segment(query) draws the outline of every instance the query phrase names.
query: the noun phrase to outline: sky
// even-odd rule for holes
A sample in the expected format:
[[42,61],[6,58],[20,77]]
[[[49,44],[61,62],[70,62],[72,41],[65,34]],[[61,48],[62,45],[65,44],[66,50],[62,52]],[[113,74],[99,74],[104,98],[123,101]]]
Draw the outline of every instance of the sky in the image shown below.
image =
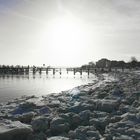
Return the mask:
[[139,61],[140,59],[140,12],[140,0],[0,0],[0,64],[11,65],[35,65],[40,66],[44,64],[47,66],[49,65],[54,66],[79,66],[87,63],[91,61],[96,61],[102,58],[106,58],[112,60],[122,60],[129,61],[132,56],[135,56]]

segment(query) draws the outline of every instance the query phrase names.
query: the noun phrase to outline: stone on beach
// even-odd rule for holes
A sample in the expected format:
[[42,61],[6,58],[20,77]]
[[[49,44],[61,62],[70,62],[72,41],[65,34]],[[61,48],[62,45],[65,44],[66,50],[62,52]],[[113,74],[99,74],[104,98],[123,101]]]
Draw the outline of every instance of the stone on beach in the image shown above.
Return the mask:
[[29,135],[27,140],[47,140],[47,136],[42,132],[38,132],[40,133],[33,133]]
[[58,136],[54,136],[56,137],[51,137],[46,140],[71,140],[69,138]]
[[89,104],[84,102],[76,102],[78,103],[69,108],[69,112],[80,113],[80,112],[85,110],[89,110],[93,111],[95,107],[94,106],[93,104]]
[[69,137],[72,139],[89,140],[94,138],[98,139],[97,140],[101,138],[101,136],[99,132],[98,132],[94,126],[79,126],[79,127],[74,130],[75,131],[70,131],[69,133]]
[[114,135],[113,140],[135,140],[131,137],[126,135],[122,135],[120,136],[115,136]]
[[13,111],[12,112],[13,115],[26,113],[32,111],[36,108],[36,104],[28,102],[23,102],[25,103],[21,104]]
[[108,117],[101,117],[99,118],[94,118],[90,119],[90,125],[96,126],[95,127],[96,129],[103,133],[105,129],[105,127],[109,124],[110,120]]
[[53,135],[58,135],[69,131],[70,127],[69,129],[69,123],[64,120],[63,118],[59,117],[55,117],[55,119],[54,117],[50,123],[50,129]]
[[84,111],[83,111],[79,113],[80,119],[82,125],[89,125],[89,121],[91,113],[90,110],[86,110]]
[[75,129],[79,124],[80,126],[81,120],[79,114],[74,113],[70,112],[70,113],[61,114],[60,117],[61,117],[65,120],[63,121],[69,123],[70,130],[71,129]]
[[0,122],[0,140],[20,140],[18,139],[23,140],[27,140],[28,137],[32,132],[31,126],[24,124],[18,121],[2,120]]
[[50,122],[49,118],[45,117],[38,117],[40,118],[35,118],[31,123],[32,127],[35,132],[45,132],[49,127],[49,120]]
[[51,109],[49,107],[45,106],[39,109],[39,111],[40,114],[47,114],[51,113]]
[[24,113],[20,115],[20,114],[15,115],[14,118],[14,119],[19,121],[23,123],[30,123],[34,117],[35,116],[35,112],[27,112],[29,113]]
[[101,111],[107,112],[110,113],[114,111],[116,111],[119,106],[119,104],[120,104],[118,100],[114,100],[108,99],[109,100],[105,99],[101,99],[103,100],[96,100],[94,101],[96,106],[96,110]]
[[[29,135],[27,140],[46,140],[48,137],[48,140],[127,140],[140,140],[140,101],[139,94],[140,88],[140,84],[139,80],[131,80],[137,78],[134,74],[118,73],[118,81],[106,82],[105,80],[97,82],[96,84],[92,84],[84,85],[74,88],[71,90],[57,94],[51,94],[44,97],[39,101],[39,105],[33,102],[28,102],[28,100],[23,101],[22,97],[22,103],[16,102],[19,104],[14,103],[10,103],[5,106],[0,106],[0,116],[3,121],[5,117],[10,120],[18,120],[18,124],[19,123],[23,124],[21,122],[29,124],[27,127],[29,133],[26,135]],[[12,139],[4,139],[7,140],[14,140]],[[10,132],[11,137],[12,138],[13,136]],[[36,97],[35,100],[39,100]],[[2,129],[5,127],[1,127]],[[12,121],[9,122],[13,123]],[[135,83],[135,85],[132,84]]]

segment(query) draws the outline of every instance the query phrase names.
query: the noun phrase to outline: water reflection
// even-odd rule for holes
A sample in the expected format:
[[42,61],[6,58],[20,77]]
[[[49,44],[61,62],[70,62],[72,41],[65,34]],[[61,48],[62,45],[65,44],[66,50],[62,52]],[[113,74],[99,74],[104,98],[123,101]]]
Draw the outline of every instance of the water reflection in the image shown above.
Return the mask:
[[82,77],[81,79],[80,73],[76,73],[74,77],[73,72],[69,72],[67,75],[67,72],[62,72],[62,76],[58,71],[54,76],[53,73],[50,71],[49,71],[47,76],[45,72],[42,72],[42,74],[37,73],[35,74],[32,73],[19,75],[0,75],[0,102],[8,101],[8,100],[23,96],[24,95],[34,95],[38,96],[45,95],[50,93],[54,93],[70,89],[76,86],[78,86],[84,84],[91,83],[94,79],[95,81],[95,77],[94,75],[90,75],[90,78],[88,78],[87,73],[83,73]]

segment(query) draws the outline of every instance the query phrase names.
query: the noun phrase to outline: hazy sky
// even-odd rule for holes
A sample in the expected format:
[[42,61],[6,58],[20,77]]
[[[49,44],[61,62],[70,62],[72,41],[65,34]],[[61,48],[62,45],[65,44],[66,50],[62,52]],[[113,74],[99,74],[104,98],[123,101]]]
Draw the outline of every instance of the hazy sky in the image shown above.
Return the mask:
[[140,61],[140,0],[0,0],[0,64],[10,64],[17,65],[15,64],[28,65],[40,65],[44,64],[49,65],[57,65],[61,66],[63,65],[68,66],[81,65],[89,62],[90,61],[95,61],[101,58],[105,57],[109,59],[113,59],[124,60],[128,61],[131,56],[136,56]]

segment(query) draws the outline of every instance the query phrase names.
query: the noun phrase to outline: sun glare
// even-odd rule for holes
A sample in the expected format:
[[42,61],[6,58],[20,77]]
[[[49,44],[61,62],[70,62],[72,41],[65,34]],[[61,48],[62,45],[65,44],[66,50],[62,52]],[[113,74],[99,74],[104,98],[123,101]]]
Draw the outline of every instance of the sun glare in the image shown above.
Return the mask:
[[46,58],[50,61],[50,63],[54,64],[56,60],[60,62],[58,63],[61,65],[67,65],[69,62],[69,64],[76,63],[76,61],[79,61],[80,57],[80,55],[84,52],[84,48],[86,44],[87,39],[86,38],[86,32],[84,28],[84,25],[79,21],[73,18],[67,18],[61,17],[63,18],[57,18],[50,21],[47,25],[47,27],[45,27],[41,36],[42,44],[44,47],[46,52],[48,52],[52,55],[50,55]]

